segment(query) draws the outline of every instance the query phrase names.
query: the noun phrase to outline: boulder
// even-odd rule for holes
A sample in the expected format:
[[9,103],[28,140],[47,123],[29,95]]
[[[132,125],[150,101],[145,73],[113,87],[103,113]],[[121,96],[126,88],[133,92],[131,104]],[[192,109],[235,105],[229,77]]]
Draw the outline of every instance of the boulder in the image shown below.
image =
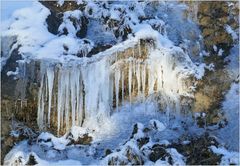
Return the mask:
[[149,159],[154,162],[155,162],[160,159],[164,159],[165,157],[169,155],[166,151],[164,147],[158,144],[154,144],[156,145],[153,145],[151,149],[151,153],[149,155]]

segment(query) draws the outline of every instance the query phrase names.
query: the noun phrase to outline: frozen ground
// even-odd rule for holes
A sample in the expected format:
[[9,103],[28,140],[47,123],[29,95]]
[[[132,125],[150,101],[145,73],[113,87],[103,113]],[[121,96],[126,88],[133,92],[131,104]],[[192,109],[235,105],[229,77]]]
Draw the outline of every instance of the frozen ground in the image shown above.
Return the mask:
[[[145,164],[154,164],[154,162],[150,161],[148,157],[151,151],[152,146],[157,143],[161,145],[168,145],[181,139],[183,144],[188,144],[189,142],[186,136],[184,141],[181,137],[185,135],[199,137],[205,132],[205,129],[197,127],[196,123],[186,116],[183,117],[171,115],[167,115],[158,111],[156,105],[153,103],[146,103],[144,104],[134,104],[119,108],[119,112],[114,112],[109,119],[98,126],[94,125],[95,121],[89,121],[81,127],[73,127],[72,130],[73,138],[85,133],[87,133],[94,138],[90,145],[68,145],[69,141],[66,136],[67,135],[58,138],[49,133],[43,133],[38,137],[37,141],[22,141],[12,149],[5,158],[4,163],[7,164],[11,164],[17,160],[23,164],[29,162],[29,156],[33,156],[39,165],[51,164],[49,165],[61,165],[102,164],[106,164],[115,159],[120,162],[132,164],[136,160],[129,161],[127,157],[127,151],[131,150],[131,154],[135,154],[143,160]],[[218,155],[222,155],[221,164],[239,163],[238,157],[239,153],[227,151],[224,147],[220,145],[217,147],[213,145],[208,148]],[[186,160],[186,156],[182,155],[174,148],[166,148],[166,152],[173,158],[173,164],[185,164]],[[141,147],[137,146],[139,145],[138,139],[149,137],[148,143]],[[156,161],[155,164],[158,164],[170,164],[168,159],[166,158]],[[106,156],[107,149],[112,153]],[[137,132],[134,133],[134,129],[137,125]],[[149,132],[145,132],[146,128],[148,128]]]

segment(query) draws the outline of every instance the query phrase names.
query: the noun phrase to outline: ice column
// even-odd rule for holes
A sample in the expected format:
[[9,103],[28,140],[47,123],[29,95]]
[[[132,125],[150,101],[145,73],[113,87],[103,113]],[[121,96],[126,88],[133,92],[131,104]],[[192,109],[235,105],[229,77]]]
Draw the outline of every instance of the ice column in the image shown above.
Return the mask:
[[116,109],[118,112],[119,98],[119,84],[120,78],[121,76],[120,71],[118,68],[115,72],[115,92],[116,98],[115,96],[116,100]]
[[54,77],[54,71],[50,68],[48,68],[46,74],[47,74],[48,90],[48,125],[50,128],[50,118],[51,112],[52,96],[53,87]]

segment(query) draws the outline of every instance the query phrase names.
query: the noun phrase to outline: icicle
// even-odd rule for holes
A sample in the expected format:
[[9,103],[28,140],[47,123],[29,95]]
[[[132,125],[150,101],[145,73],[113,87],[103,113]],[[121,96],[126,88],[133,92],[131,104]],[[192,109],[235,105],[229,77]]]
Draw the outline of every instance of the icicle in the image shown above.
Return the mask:
[[61,80],[63,80],[62,76],[63,77],[61,69],[59,69],[58,74],[58,90],[57,105],[57,131],[58,135],[59,135],[61,124],[62,115],[63,109],[63,105],[64,105],[63,101],[62,97],[63,99],[63,83],[65,83]]
[[138,43],[138,52],[140,58],[141,56],[141,40],[139,40]]
[[157,71],[157,91],[159,91],[163,89],[163,70],[162,65],[163,64],[159,63],[160,67]]
[[132,59],[130,59],[129,64],[129,74],[128,79],[129,77],[128,81],[128,85],[129,87],[128,86],[129,94],[129,100],[131,104],[132,100],[132,93],[131,95],[132,89]]
[[132,58],[135,58],[135,50],[133,46],[132,53]]
[[114,93],[114,88],[113,77],[112,75],[109,81],[109,99],[111,106],[112,107],[113,107],[113,103]]
[[76,95],[77,91],[76,89],[77,83],[77,79],[79,75],[79,71],[74,67],[76,66],[73,66],[70,72],[70,89],[71,99],[70,97],[71,105],[71,112],[72,126],[75,126],[76,110]]
[[[111,93],[109,88],[110,86],[110,65],[108,60],[104,59],[101,66],[101,76],[100,83],[101,81],[100,88],[100,96],[99,107],[99,111],[102,117],[102,118],[106,118],[106,117],[110,116],[110,107],[109,103],[110,99],[110,95]],[[119,71],[120,73],[120,70]],[[107,94],[109,95],[106,95]]]
[[135,80],[136,72],[136,59],[133,59],[132,62],[132,93],[134,94],[135,87],[135,83],[136,79]]
[[[99,60],[89,63],[89,61],[84,61],[80,64],[73,62],[65,63],[52,68],[49,66],[41,66],[42,73],[41,76],[41,85],[39,89],[38,100],[38,124],[41,130],[47,121],[49,128],[53,111],[57,111],[57,128],[58,136],[62,129],[67,129],[74,125],[84,125],[89,119],[93,119],[98,122],[104,120],[104,118],[110,115],[110,111],[113,105],[113,98],[116,98],[116,110],[119,110],[119,96],[122,96],[121,102],[124,102],[126,91],[128,88],[129,102],[131,104],[135,95],[135,89],[137,89],[137,96],[143,95],[144,96],[152,93],[156,90],[161,93],[171,96],[171,101],[176,93],[182,94],[183,92],[182,78],[178,76],[182,74],[175,69],[176,57],[164,50],[151,50],[148,58],[142,62],[141,54],[141,43],[139,39],[137,47],[135,46],[132,50],[132,56],[128,60],[128,72],[115,67],[123,61],[117,53],[112,56],[106,56]],[[180,104],[175,101],[175,109],[180,111]],[[44,103],[46,99],[48,99],[48,103]],[[52,106],[56,103],[56,108]],[[155,89],[155,85],[157,85],[157,89]],[[167,105],[171,105],[170,101]],[[172,109],[172,107],[168,107],[168,109]],[[47,112],[47,116],[43,114]],[[51,101],[56,98],[56,101]],[[137,48],[139,56],[137,54]]]
[[40,87],[38,95],[38,111],[37,122],[40,129],[41,131],[43,128],[43,124],[44,108],[44,97],[43,93],[44,83],[44,75],[42,75]]
[[78,106],[78,110],[77,108],[78,112],[78,118],[79,116],[78,123],[80,125],[82,125],[84,113],[83,102],[84,102],[83,97],[84,99],[83,92],[83,85],[81,77],[79,78],[80,80],[80,82],[78,86],[80,87],[78,89],[77,87],[79,93],[78,100],[79,101]]
[[119,98],[119,83],[121,75],[120,71],[118,68],[115,72],[115,92],[116,98],[115,96],[116,102],[116,109],[118,112]]
[[146,78],[146,63],[144,62],[142,66],[142,71],[141,72],[142,76],[141,74],[142,82],[142,90],[143,96],[145,96],[145,92]]
[[149,71],[148,76],[148,83],[149,89],[148,94],[152,94],[154,91],[155,78],[154,74],[155,76],[154,72],[155,74],[154,65],[155,64],[151,63],[148,65],[148,73]]
[[140,63],[141,62],[137,61],[136,68],[136,72],[137,82],[138,96],[140,95],[141,91],[140,92],[141,84],[141,76],[140,78],[141,74],[140,71],[141,73],[140,68]]
[[[76,108],[75,113],[75,117],[73,121],[71,122],[75,124],[71,124],[74,125],[80,125],[80,121],[79,117],[80,111],[80,98],[79,100],[80,94],[80,69],[77,69],[77,75],[75,84],[76,88],[75,86],[76,90],[75,88],[76,91],[75,96],[76,94],[75,99],[76,99],[75,103],[76,101],[75,108]],[[73,117],[73,113],[72,111],[72,115]],[[74,120],[75,122],[75,123],[73,122]],[[72,108],[73,110],[73,105]]]
[[48,127],[50,127],[50,118],[51,112],[52,96],[53,85],[54,79],[54,70],[50,68],[48,68],[46,73],[47,73],[48,90]]
[[17,63],[18,61],[19,69],[19,84],[18,82],[17,86],[20,86],[16,88],[17,93],[21,94],[20,95],[21,103],[20,101],[21,105],[21,110],[23,106],[23,102],[26,96],[26,90],[27,82],[27,78],[26,63],[28,63],[23,60],[18,60]]
[[122,79],[121,77],[122,81],[122,102],[124,102],[124,72],[123,70],[121,76],[122,74]]
[[69,129],[69,100],[70,96],[69,92],[70,88],[69,89],[70,80],[70,76],[69,69],[66,70],[65,81],[65,94],[66,92],[65,99],[65,117],[66,129]]

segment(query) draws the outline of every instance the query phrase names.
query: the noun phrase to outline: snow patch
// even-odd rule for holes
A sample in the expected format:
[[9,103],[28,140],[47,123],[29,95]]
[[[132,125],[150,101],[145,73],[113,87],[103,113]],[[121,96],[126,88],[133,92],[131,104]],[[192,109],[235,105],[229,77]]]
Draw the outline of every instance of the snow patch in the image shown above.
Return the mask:
[[220,165],[231,165],[233,164],[238,165],[240,164],[239,157],[239,153],[237,152],[230,152],[223,147],[218,147],[218,148],[215,146],[210,146],[210,149],[215,153],[219,155],[223,155],[221,159],[221,161]]
[[153,119],[154,120],[150,120],[150,125],[149,123],[150,127],[150,128],[155,129],[159,131],[162,131],[166,129],[166,126],[161,122],[157,120]]
[[233,39],[234,40],[238,39],[238,35],[237,34],[231,27],[232,26],[226,25],[225,28],[227,32],[227,33],[231,35]]

